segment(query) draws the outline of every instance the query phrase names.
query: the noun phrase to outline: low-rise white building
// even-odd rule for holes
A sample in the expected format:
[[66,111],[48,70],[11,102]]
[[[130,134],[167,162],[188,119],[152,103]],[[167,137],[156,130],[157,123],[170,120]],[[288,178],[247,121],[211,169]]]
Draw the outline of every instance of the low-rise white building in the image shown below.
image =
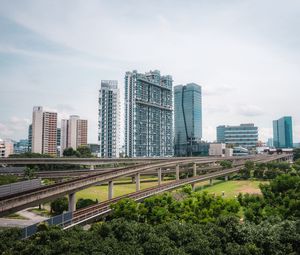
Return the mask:
[[223,143],[211,143],[209,146],[209,156],[223,156],[225,155],[225,151],[226,145]]

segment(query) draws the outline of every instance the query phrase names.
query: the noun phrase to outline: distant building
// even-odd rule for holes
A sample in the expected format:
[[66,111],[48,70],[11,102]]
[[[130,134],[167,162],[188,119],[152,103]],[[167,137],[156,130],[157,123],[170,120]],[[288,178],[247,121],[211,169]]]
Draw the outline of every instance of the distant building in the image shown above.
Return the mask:
[[60,155],[61,147],[60,148],[61,138],[61,128],[57,128],[57,155]]
[[174,87],[174,115],[175,135],[174,154],[177,156],[184,156],[192,154],[192,144],[201,142],[202,134],[202,101],[201,86],[194,83],[190,83],[186,85],[179,85]]
[[72,148],[75,150],[80,146],[86,146],[87,144],[87,138],[88,122],[87,120],[83,120],[77,115],[71,115],[69,119],[62,119],[61,121],[60,136],[60,155],[62,156],[65,149],[68,148]]
[[273,121],[273,135],[274,147],[277,148],[292,148],[293,146],[293,136],[292,121],[292,117],[288,116],[285,116],[281,118]]
[[99,154],[100,150],[98,149],[100,149],[99,144],[87,144],[87,145],[91,152],[93,156],[99,156]]
[[32,124],[30,124],[28,128],[28,151],[31,152],[32,150]]
[[173,156],[173,104],[172,100],[173,96],[173,83],[171,75],[162,76],[158,70],[156,70],[143,74],[136,71],[130,72],[126,72],[125,79],[125,154],[129,157],[141,157],[164,156]]
[[29,144],[28,146],[29,142],[28,139],[22,139],[19,141],[14,143],[14,154],[20,154],[25,153],[29,151]]
[[249,155],[249,153],[248,149],[240,146],[236,147],[234,147],[233,150],[233,156],[245,156]]
[[236,146],[240,146],[248,148],[254,147],[257,145],[258,141],[258,128],[252,124],[241,124],[238,126],[227,126],[223,125],[217,127],[217,142],[220,143],[230,144]]
[[294,143],[293,146],[295,148],[300,148],[300,143]]
[[9,156],[10,155],[14,153],[14,146],[12,141],[4,140],[0,139],[0,158],[4,158]]
[[225,154],[226,145],[223,143],[211,143],[209,147],[209,156],[224,156]]
[[268,145],[266,146],[271,148],[274,147],[273,138],[269,138],[266,145]]
[[32,152],[37,153],[47,154],[57,156],[57,113],[53,112],[43,112],[43,108],[41,106],[37,106],[33,108],[32,127]]
[[98,127],[98,140],[100,148],[99,156],[103,158],[114,158],[119,157],[120,129],[120,104],[118,84],[117,80],[101,80],[101,86],[99,92],[99,104]]

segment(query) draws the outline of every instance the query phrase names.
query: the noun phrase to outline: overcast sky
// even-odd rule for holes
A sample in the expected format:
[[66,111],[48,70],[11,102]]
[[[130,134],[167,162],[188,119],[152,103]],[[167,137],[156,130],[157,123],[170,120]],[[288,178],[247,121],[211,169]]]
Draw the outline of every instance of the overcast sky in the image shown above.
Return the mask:
[[300,141],[300,0],[226,0],[204,1],[122,0],[118,1],[68,0],[18,0],[0,0],[0,138],[10,138],[15,139],[26,138],[28,125],[31,121],[32,107],[38,105],[58,112],[59,119],[75,113],[89,120],[89,142],[97,142],[97,101],[100,80],[117,79],[121,90],[124,88],[124,75],[126,71],[137,70],[141,72],[158,69],[163,75],[168,74],[173,75],[174,85],[194,82],[202,86],[203,94],[203,140],[212,141],[216,139],[216,126],[222,124],[255,123],[259,128],[260,139],[264,141],[272,135],[272,120],[287,115],[292,115],[294,124],[294,141]]

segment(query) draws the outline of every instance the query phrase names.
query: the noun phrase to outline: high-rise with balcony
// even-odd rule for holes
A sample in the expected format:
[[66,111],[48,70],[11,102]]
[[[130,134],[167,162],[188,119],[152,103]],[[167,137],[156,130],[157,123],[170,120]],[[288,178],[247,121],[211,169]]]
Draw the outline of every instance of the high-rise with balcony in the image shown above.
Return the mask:
[[37,106],[33,108],[32,127],[32,142],[31,140],[32,148],[32,152],[53,155],[53,156],[57,155],[57,113],[53,112],[43,112],[43,108],[41,106]]
[[134,71],[130,72],[126,72],[125,77],[125,155],[129,157],[135,157],[168,156],[173,156],[173,104],[172,100],[173,84],[172,78],[170,75],[162,76],[158,70],[154,70],[144,74]]
[[273,121],[273,143],[274,147],[279,148],[292,148],[293,146],[293,136],[292,121],[292,117],[288,116],[285,116],[281,118]]
[[99,99],[98,128],[98,141],[100,149],[99,151],[100,157],[107,158],[114,158],[119,157],[119,151],[120,143],[119,145],[120,135],[120,104],[118,84],[117,80],[101,80],[101,86],[99,92]]
[[219,143],[232,144],[230,145],[240,146],[248,148],[251,148],[256,146],[258,142],[258,127],[257,127],[253,124],[241,124],[237,126],[228,126],[222,125],[217,127],[217,142]]
[[174,111],[175,139],[175,155],[180,156],[187,155],[191,155],[192,153],[193,144],[201,142],[202,134],[202,103],[201,86],[194,83],[190,83],[186,85],[179,85],[174,87]]
[[87,137],[88,121],[86,120],[80,119],[79,115],[71,115],[69,119],[62,119],[61,122],[60,137],[61,135],[60,142],[60,155],[62,156],[65,149],[68,148],[72,148],[75,150],[80,146],[86,146],[87,144]]

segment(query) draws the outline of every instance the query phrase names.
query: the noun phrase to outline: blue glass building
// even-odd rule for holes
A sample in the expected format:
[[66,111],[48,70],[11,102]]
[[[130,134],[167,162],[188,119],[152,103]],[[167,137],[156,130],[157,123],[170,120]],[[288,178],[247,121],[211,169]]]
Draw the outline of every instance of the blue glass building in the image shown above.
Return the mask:
[[[175,155],[179,156],[188,155],[194,154],[194,145],[201,143],[202,133],[202,103],[201,86],[194,83],[190,83],[186,85],[179,85],[174,87],[174,96],[175,126]],[[200,146],[196,146],[197,149]]]
[[285,116],[281,118],[273,121],[273,139],[274,147],[277,148],[292,148],[293,146],[293,138],[292,121],[292,117],[289,116]]

